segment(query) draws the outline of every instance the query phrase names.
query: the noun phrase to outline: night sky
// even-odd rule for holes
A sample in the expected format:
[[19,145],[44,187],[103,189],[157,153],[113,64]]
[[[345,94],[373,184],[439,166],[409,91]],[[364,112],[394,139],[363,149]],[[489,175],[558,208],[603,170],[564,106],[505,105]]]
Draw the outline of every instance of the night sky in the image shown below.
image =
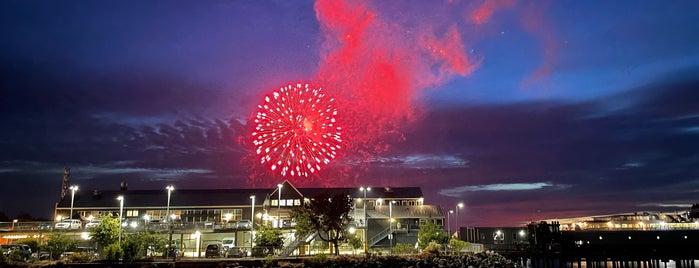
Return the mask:
[[447,211],[463,201],[458,224],[472,226],[508,226],[541,219],[642,211],[680,211],[699,200],[699,1],[534,1],[500,0],[476,1],[235,1],[1,1],[0,9],[0,209],[11,217],[22,212],[49,219],[59,196],[63,167],[71,167],[71,180],[86,195],[93,189],[116,190],[122,180],[132,189],[163,189],[169,183],[180,189],[273,187],[285,178],[259,163],[252,144],[253,116],[265,95],[289,83],[308,82],[318,85],[337,100],[338,123],[344,126],[342,151],[328,165],[308,178],[288,177],[297,186],[422,186],[426,203],[443,206]]

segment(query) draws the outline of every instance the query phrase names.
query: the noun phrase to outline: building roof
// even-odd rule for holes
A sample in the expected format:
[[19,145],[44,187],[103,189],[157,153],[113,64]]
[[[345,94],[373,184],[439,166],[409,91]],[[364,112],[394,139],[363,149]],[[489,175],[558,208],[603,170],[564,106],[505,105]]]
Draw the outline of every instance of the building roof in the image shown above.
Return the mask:
[[[250,196],[255,194],[256,198],[255,202],[258,206],[262,204],[267,194],[274,189],[176,189],[171,193],[170,204],[171,207],[191,207],[214,206],[249,206],[251,202]],[[111,208],[120,206],[117,200],[117,196],[124,195],[124,207],[138,207],[165,208],[167,205],[167,196],[168,194],[166,190],[129,190],[127,191],[100,191],[99,193],[82,191],[76,192],[73,206],[83,208],[89,207],[98,208]],[[69,194],[57,204],[59,208],[70,208],[71,198]]]
[[[262,205],[266,197],[272,198],[276,196],[276,187],[274,188],[234,189],[175,189],[171,194],[170,207],[218,207],[247,206],[251,204],[250,195],[256,195],[256,205]],[[119,202],[116,198],[120,195],[124,195],[124,208],[134,207],[165,208],[167,204],[167,190],[137,190],[115,191],[76,191],[73,207],[78,208],[110,208],[119,207]],[[367,192],[367,198],[383,198],[387,199],[412,198],[418,198],[422,197],[421,187],[376,187]],[[323,191],[327,191],[331,194],[344,192],[355,198],[364,198],[364,193],[357,188],[294,188],[305,197],[309,198]],[[57,208],[70,208],[71,198],[70,193],[58,203]],[[284,190],[289,188],[286,181]]]

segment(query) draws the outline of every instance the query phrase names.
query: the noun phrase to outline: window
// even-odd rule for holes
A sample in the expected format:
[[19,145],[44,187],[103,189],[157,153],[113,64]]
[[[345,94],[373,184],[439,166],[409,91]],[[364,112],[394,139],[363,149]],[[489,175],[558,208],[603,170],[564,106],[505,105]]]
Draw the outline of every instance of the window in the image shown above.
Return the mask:
[[274,206],[278,206],[278,200],[275,199],[271,201],[271,205]]
[[128,217],[138,217],[139,211],[137,210],[127,210],[126,215]]
[[301,205],[300,200],[301,199],[294,199],[294,206],[300,206]]
[[284,206],[293,206],[293,201],[294,203],[293,199],[287,199],[286,201],[286,205]]

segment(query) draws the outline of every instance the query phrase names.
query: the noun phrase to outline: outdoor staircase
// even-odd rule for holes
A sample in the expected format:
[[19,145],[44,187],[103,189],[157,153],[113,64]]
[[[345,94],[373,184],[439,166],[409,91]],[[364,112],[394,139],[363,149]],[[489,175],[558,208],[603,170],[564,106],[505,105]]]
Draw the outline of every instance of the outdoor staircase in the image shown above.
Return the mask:
[[387,228],[378,233],[368,240],[368,246],[371,247],[375,245],[379,242],[387,237],[389,237],[388,236],[390,232],[390,227],[387,227]]
[[304,237],[300,237],[296,239],[290,243],[285,247],[284,247],[279,255],[281,257],[287,257],[291,255],[302,243],[313,240],[317,236],[318,232],[314,232]]

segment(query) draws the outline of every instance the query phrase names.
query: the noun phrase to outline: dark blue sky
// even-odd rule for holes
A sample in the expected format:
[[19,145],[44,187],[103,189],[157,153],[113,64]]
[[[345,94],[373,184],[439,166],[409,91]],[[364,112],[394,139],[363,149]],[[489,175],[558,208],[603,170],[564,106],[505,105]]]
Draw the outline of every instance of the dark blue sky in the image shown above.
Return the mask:
[[[173,183],[179,188],[263,187],[276,185],[281,178],[261,171],[250,158],[248,121],[261,97],[287,82],[326,80],[332,85],[355,85],[380,93],[383,88],[353,74],[363,71],[366,62],[383,61],[400,70],[406,84],[397,95],[409,97],[407,106],[392,106],[392,99],[375,99],[395,110],[378,116],[381,120],[366,125],[376,134],[360,141],[381,150],[350,149],[315,178],[294,180],[297,185],[378,186],[422,186],[427,202],[451,208],[460,201],[467,205],[460,213],[460,225],[511,225],[539,219],[637,211],[682,210],[699,200],[699,1],[429,1],[349,2],[337,9],[309,1],[72,1],[68,2],[4,1],[0,4],[0,176],[0,210],[12,216],[22,211],[48,218],[58,197],[63,166],[72,168],[72,182],[84,189],[115,189],[122,179],[133,189],[158,189]],[[348,53],[355,65],[342,65],[333,60],[356,40],[359,48]],[[372,19],[366,25],[348,14],[355,12]],[[340,98],[353,98],[355,90],[338,90]],[[383,134],[382,122],[392,122]],[[358,124],[347,125],[350,134]]]

